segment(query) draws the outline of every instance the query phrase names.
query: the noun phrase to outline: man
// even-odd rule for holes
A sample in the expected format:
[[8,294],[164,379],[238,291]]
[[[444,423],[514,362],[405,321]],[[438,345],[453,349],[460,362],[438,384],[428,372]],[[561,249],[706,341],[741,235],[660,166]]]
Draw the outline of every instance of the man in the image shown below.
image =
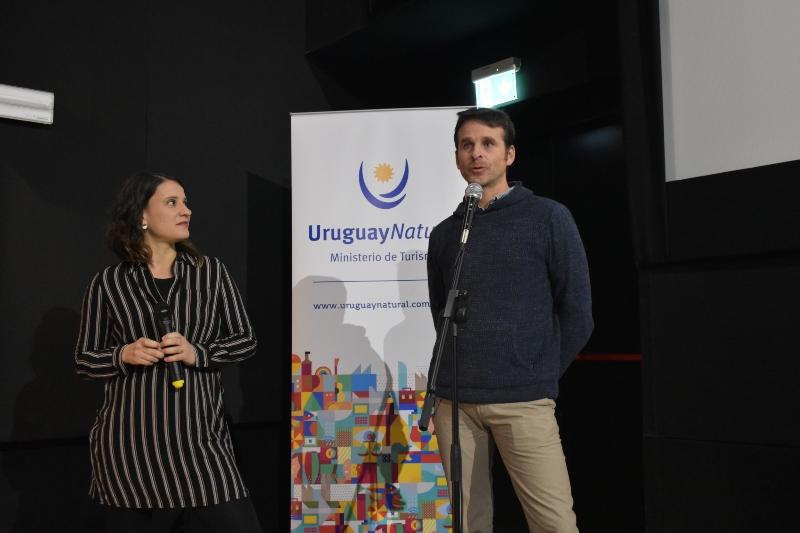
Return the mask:
[[[588,268],[580,237],[570,213],[562,204],[537,196],[518,182],[507,183],[507,169],[515,160],[514,125],[503,111],[473,108],[459,113],[454,135],[456,164],[465,181],[482,185],[484,192],[470,233],[459,288],[469,292],[467,320],[458,327],[457,356],[464,517],[463,532],[492,532],[491,461],[495,444],[507,468],[531,532],[577,532],[569,479],[554,411],[560,377],[590,337],[593,326]],[[465,211],[463,202],[455,212],[433,229],[429,240],[428,273],[431,308],[435,323],[445,304]],[[452,342],[447,339],[436,386],[435,428],[447,478],[450,483],[450,458],[452,407],[451,374]]]

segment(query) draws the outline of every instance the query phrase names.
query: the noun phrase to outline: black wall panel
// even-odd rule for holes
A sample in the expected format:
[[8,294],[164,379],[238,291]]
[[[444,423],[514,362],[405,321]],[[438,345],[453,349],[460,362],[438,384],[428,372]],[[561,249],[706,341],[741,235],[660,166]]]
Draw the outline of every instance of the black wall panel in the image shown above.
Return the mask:
[[570,474],[579,529],[595,533],[638,533],[644,529],[644,522],[641,436],[642,432],[641,391],[640,385],[641,365],[638,361],[587,361],[574,362],[562,379],[557,414],[565,453]]
[[0,243],[4,259],[0,264],[0,337],[5,338],[0,354],[0,441],[85,435],[97,404],[96,391],[83,386],[73,372],[71,358],[75,340],[80,301],[91,274],[113,260],[102,244],[102,231],[113,195],[121,177],[144,165],[146,96],[137,84],[145,71],[145,28],[142,4],[132,3],[113,10],[47,2],[5,2],[0,23],[0,48],[3,52],[1,82],[55,92],[55,122],[51,127],[0,119]]
[[287,404],[290,394],[290,380],[285,378],[291,375],[290,361],[291,307],[291,231],[291,202],[289,190],[257,176],[249,174],[247,186],[248,224],[248,287],[253,300],[250,307],[253,326],[258,332],[261,349],[259,356],[251,361],[246,371],[240,373],[243,407],[240,419],[249,420],[261,418],[272,421],[281,421],[285,430],[282,436],[287,446],[287,458],[289,451],[290,408]]
[[[185,179],[194,214],[192,237],[202,249],[226,262],[244,294],[256,324],[261,347],[256,359],[224,374],[227,405],[236,438],[242,432],[240,458],[261,513],[286,511],[286,484],[274,482],[280,454],[269,447],[284,442],[284,431],[264,429],[283,425],[288,349],[279,329],[287,327],[288,300],[271,296],[288,293],[288,270],[266,270],[260,262],[249,263],[249,245],[280,248],[259,249],[256,255],[288,263],[288,188],[290,180],[289,112],[324,110],[329,106],[305,58],[305,10],[303,2],[266,3],[236,1],[225,4],[185,3],[179,6],[140,1],[110,6],[92,2],[65,3],[13,0],[4,3],[0,20],[0,83],[53,91],[56,95],[55,125],[44,126],[0,119],[0,298],[2,347],[0,351],[0,446],[4,470],[0,482],[0,531],[99,530],[87,501],[89,470],[86,436],[102,394],[100,383],[83,382],[75,375],[72,354],[77,333],[81,297],[92,273],[117,260],[106,250],[102,236],[115,192],[124,177],[143,168],[170,173]],[[248,203],[248,185],[257,189],[266,181],[271,194],[258,196],[260,203]],[[247,210],[278,216],[250,225]]]
[[796,396],[800,364],[795,356],[800,242],[796,231],[800,215],[794,199],[799,191],[796,161],[664,183],[659,36],[659,2],[618,1],[621,25],[626,148],[636,249],[640,270],[640,303],[643,356],[643,394],[645,445],[645,500],[647,531],[797,531],[798,524],[793,504],[798,494],[794,483],[800,455],[799,407]]
[[796,356],[797,302],[800,295],[800,260],[795,253],[661,267],[644,271],[641,275],[644,380],[645,486],[648,531],[742,531],[796,531],[798,524],[792,502],[797,499],[796,472],[800,471],[800,431],[794,421],[800,419],[797,387],[800,364]]
[[800,446],[800,426],[786,421],[800,420],[800,404],[797,400],[797,381],[800,371],[795,332],[798,318],[797,303],[800,296],[800,259],[769,262],[764,259],[730,265],[688,267],[643,273],[644,290],[648,294],[646,372],[656,377],[649,388],[647,431],[661,436],[691,439]]
[[264,532],[289,531],[289,514],[287,510],[289,503],[289,485],[286,481],[291,479],[289,461],[285,459],[289,457],[290,451],[287,425],[279,424],[245,424],[234,429],[232,436],[239,466],[244,478]]
[[800,168],[800,160],[667,183],[666,191],[669,257],[672,262],[708,258],[782,252],[800,249],[800,205],[796,200],[800,195],[800,182],[797,178]]
[[800,494],[797,483],[797,473],[800,469],[800,456],[796,448],[752,446],[739,444],[663,439],[647,439],[645,443],[646,463],[651,470],[648,481],[647,531],[655,533],[743,533],[766,532],[787,533],[800,530],[800,515],[796,511],[796,503]]
[[104,518],[97,505],[90,501],[88,495],[89,474],[88,461],[89,447],[85,439],[65,439],[63,440],[22,445],[0,445],[0,460],[3,474],[0,478],[0,496],[3,502],[0,517],[0,531],[19,533],[37,533],[49,531],[94,532],[105,531]]
[[554,156],[558,169],[555,197],[571,209],[585,246],[591,274],[593,312],[595,319],[595,329],[585,351],[599,353],[639,353],[636,271],[631,242],[625,183],[623,142],[621,128],[617,122],[561,136],[555,146]]

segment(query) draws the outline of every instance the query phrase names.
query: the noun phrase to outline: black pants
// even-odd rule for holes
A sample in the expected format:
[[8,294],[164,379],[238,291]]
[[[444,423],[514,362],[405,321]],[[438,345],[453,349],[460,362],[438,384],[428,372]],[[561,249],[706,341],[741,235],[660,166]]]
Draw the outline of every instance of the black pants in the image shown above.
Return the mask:
[[117,533],[214,533],[218,532],[231,533],[261,533],[262,531],[252,503],[248,497],[211,506],[173,509],[132,509],[111,507],[107,507],[107,531]]

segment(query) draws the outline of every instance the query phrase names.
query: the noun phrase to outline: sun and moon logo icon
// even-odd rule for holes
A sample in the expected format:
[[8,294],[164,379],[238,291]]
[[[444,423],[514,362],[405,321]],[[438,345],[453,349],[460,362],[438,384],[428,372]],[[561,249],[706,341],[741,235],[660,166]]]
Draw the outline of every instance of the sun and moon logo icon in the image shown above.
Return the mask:
[[[364,176],[364,161],[361,162],[358,173],[359,183],[360,189],[366,200],[374,206],[381,209],[390,209],[395,207],[401,203],[405,198],[404,190],[408,182],[409,172],[408,160],[404,160],[404,169],[403,174],[397,186],[389,192],[377,195],[373,194],[367,186]],[[381,184],[387,184],[394,178],[395,172],[392,166],[387,163],[380,163],[375,166],[373,170],[374,179]]]
[[391,165],[384,163],[380,163],[382,164],[377,165],[373,171],[373,173],[377,181],[382,183],[386,183],[391,180],[394,174],[394,171]]

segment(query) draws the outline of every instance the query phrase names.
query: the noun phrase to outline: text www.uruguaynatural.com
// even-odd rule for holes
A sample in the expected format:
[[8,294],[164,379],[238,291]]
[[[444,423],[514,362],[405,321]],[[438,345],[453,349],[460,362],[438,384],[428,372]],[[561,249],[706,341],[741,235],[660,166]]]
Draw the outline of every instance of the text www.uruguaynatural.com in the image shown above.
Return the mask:
[[430,308],[430,301],[412,301],[406,300],[404,301],[385,301],[377,302],[355,303],[350,302],[342,303],[314,303],[312,305],[315,310],[353,310],[357,311],[366,310],[389,309],[414,308]]

